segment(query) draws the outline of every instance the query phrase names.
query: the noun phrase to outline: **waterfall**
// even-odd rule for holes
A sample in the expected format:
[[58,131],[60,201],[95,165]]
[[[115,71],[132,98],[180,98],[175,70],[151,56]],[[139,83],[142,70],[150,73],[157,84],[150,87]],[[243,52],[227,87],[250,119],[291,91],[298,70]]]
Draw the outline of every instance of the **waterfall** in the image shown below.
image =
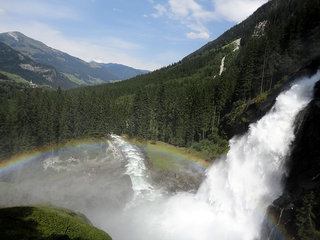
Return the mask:
[[[179,193],[172,196],[163,196],[153,202],[149,202],[124,211],[122,216],[112,222],[113,226],[121,224],[121,231],[109,231],[116,239],[163,240],[210,240],[214,239],[223,240],[248,240],[259,239],[260,228],[267,208],[282,192],[281,180],[286,171],[285,166],[286,158],[290,150],[290,146],[294,139],[294,123],[296,115],[308,104],[312,97],[314,84],[320,77],[320,72],[312,77],[300,79],[293,84],[290,89],[279,95],[273,108],[259,121],[250,125],[249,130],[245,135],[231,139],[229,143],[231,148],[225,158],[217,161],[208,169],[206,178],[196,194],[188,193]],[[111,230],[111,226],[105,226],[106,230]]]
[[39,166],[37,162],[12,175],[11,183],[0,185],[0,191],[3,196],[0,200],[1,205],[15,205],[41,203],[45,202],[83,212],[97,226],[109,233],[113,239],[122,240],[244,240],[259,239],[260,229],[267,207],[282,194],[281,180],[286,171],[284,166],[294,138],[294,122],[297,115],[312,99],[314,83],[320,79],[320,71],[312,77],[298,80],[290,88],[279,95],[273,108],[259,121],[250,125],[249,130],[245,135],[236,137],[230,140],[230,149],[225,157],[215,162],[207,171],[205,179],[196,193],[183,192],[177,193],[168,193],[152,185],[144,161],[144,156],[138,147],[126,142],[119,136],[111,135],[108,143],[89,144],[82,147],[67,148],[49,156]]
[[212,167],[207,173],[207,177],[198,192],[197,197],[211,205],[214,216],[220,219],[219,225],[238,231],[239,236],[235,239],[253,239],[259,235],[259,226],[261,225],[266,209],[282,192],[281,179],[285,173],[284,164],[291,144],[294,139],[294,121],[296,116],[301,109],[306,106],[311,99],[313,94],[313,87],[316,81],[319,80],[320,74],[319,73],[311,78],[305,78],[298,81],[288,90],[279,95],[273,108],[258,122],[250,125],[249,130],[244,136],[234,138],[230,140],[230,150],[225,159],[221,160]]
[[123,156],[127,161],[126,168],[126,174],[129,175],[132,183],[132,188],[134,192],[134,200],[142,195],[149,195],[153,192],[153,188],[147,179],[146,168],[144,161],[143,155],[139,151],[137,147],[124,141],[122,137],[112,134],[111,133],[110,137],[112,141],[121,152]]

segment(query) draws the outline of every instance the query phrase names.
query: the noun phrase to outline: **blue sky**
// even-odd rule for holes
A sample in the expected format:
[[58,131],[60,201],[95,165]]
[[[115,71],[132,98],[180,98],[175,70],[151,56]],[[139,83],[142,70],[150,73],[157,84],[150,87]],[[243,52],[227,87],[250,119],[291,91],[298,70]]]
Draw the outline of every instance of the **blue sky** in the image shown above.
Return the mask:
[[60,50],[87,61],[93,60],[107,63],[111,62],[123,64],[137,68],[152,70],[165,66],[180,60],[184,57],[220,35],[234,25],[243,20],[268,0],[27,0],[0,0],[0,32],[19,31],[30,37],[41,41],[49,46]]

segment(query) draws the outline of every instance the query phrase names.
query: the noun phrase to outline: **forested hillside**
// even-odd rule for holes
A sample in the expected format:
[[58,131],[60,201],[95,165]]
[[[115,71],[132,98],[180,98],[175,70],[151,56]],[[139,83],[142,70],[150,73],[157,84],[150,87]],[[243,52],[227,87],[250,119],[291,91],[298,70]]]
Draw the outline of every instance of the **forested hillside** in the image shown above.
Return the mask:
[[[263,103],[267,96],[286,82],[290,76],[320,56],[320,4],[318,0],[295,0],[287,1],[273,0],[264,5],[245,21],[232,28],[220,37],[179,62],[157,71],[122,82],[63,91],[50,92],[40,89],[31,89],[9,83],[1,84],[0,128],[1,140],[1,158],[41,145],[68,139],[93,136],[104,136],[108,133],[126,134],[138,138],[159,140],[180,146],[186,146],[205,151],[209,157],[218,156],[227,149],[227,140],[234,132],[229,130],[234,124],[247,124],[251,120],[241,115],[249,105]],[[240,46],[238,50],[239,38]]]

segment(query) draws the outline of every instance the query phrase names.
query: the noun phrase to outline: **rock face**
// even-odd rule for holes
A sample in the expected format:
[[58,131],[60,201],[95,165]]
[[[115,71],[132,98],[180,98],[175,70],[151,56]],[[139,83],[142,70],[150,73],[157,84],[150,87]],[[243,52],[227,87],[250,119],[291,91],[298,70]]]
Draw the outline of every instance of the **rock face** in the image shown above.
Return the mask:
[[179,171],[169,171],[156,169],[152,168],[151,170],[150,168],[150,173],[151,177],[155,184],[165,189],[169,192],[176,192],[183,191],[192,192],[196,192],[204,178],[204,172],[197,171],[196,169],[193,169],[193,172],[190,168],[188,171],[183,170]]
[[320,81],[318,81],[314,90],[314,98],[304,110],[299,115],[296,120],[296,137],[288,164],[287,168],[289,172],[285,182],[285,187],[283,195],[274,201],[273,205],[268,208],[268,216],[275,219],[275,224],[271,224],[266,220],[263,226],[261,239],[279,240],[284,239],[277,229],[284,228],[290,237],[285,239],[320,239],[318,230],[320,222],[320,213],[319,209],[320,205],[320,131]]
[[[305,63],[305,65],[295,72],[290,74],[288,79],[281,81],[280,87],[274,89],[270,92],[265,100],[256,102],[255,101],[249,102],[241,114],[238,115],[231,125],[227,123],[227,119],[222,119],[222,126],[229,139],[236,135],[241,135],[245,134],[248,130],[250,124],[259,120],[271,109],[275,102],[278,95],[282,92],[290,87],[292,82],[301,77],[314,75],[320,66],[320,56],[317,58],[315,58],[309,62]],[[242,119],[246,119],[246,121],[242,121]]]

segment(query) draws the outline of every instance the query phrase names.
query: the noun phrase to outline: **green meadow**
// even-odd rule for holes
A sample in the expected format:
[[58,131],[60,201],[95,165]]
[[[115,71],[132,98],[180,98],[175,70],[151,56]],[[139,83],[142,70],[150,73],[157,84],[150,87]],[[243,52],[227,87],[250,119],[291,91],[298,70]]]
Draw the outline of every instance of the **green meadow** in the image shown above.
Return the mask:
[[157,169],[171,171],[176,169],[181,163],[186,162],[190,162],[198,163],[204,167],[207,167],[211,164],[203,158],[200,153],[192,152],[188,148],[178,147],[159,141],[140,141],[136,139],[126,139],[129,141],[137,145],[143,149],[145,154],[153,165],[154,168]]

